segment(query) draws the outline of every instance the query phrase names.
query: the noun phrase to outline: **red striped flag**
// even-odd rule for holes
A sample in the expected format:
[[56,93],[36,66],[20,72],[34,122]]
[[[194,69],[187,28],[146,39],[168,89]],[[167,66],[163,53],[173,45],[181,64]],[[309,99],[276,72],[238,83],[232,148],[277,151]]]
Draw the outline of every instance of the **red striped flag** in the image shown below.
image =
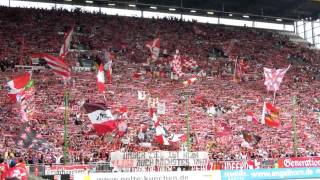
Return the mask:
[[43,57],[45,61],[46,61],[48,65],[53,71],[56,75],[61,76],[65,79],[70,79],[71,75],[71,71],[69,67],[61,58],[52,56],[53,55],[43,54]]
[[67,54],[70,48],[70,44],[71,42],[72,36],[74,29],[74,27],[72,27],[70,31],[66,33],[64,40],[64,44],[63,42],[62,46],[60,50],[59,57],[64,58]]

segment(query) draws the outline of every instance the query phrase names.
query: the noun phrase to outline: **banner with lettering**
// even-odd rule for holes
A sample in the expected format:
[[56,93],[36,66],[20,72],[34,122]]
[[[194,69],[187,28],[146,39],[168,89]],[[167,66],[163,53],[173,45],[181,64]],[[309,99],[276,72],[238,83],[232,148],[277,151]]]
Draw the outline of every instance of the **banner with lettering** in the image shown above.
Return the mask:
[[136,167],[150,167],[159,166],[157,167],[166,166],[206,166],[209,159],[208,152],[199,152],[167,151],[159,151],[155,152],[111,152],[111,163],[113,167],[123,168]]
[[278,164],[280,169],[281,168],[294,168],[311,167],[320,167],[320,157],[301,157],[297,158],[291,158],[279,159]]

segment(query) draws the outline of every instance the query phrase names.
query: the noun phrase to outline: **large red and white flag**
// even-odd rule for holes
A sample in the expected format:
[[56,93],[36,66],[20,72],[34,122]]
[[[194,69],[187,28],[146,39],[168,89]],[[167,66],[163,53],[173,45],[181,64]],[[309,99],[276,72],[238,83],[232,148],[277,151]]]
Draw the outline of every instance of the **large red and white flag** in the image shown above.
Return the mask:
[[59,57],[61,57],[63,59],[67,54],[70,48],[70,44],[71,42],[74,29],[74,27],[72,27],[71,30],[70,30],[65,34],[64,41],[60,50]]
[[266,85],[268,91],[275,91],[279,90],[280,85],[285,74],[287,72],[291,65],[290,65],[285,69],[276,69],[264,68],[264,72],[265,80],[264,84]]
[[97,82],[98,90],[100,93],[104,93],[105,91],[105,83],[104,68],[102,64],[101,64],[98,71],[97,78]]
[[154,39],[153,41],[146,44],[146,47],[148,47],[151,53],[151,59],[155,61],[156,60],[159,58],[160,48],[160,39],[158,38]]
[[29,82],[31,78],[31,74],[29,73],[25,73],[16,77],[12,80],[8,82],[7,81],[8,93],[9,99],[14,103],[16,103],[18,99],[17,98],[21,95],[22,95],[24,88]]
[[26,73],[22,74],[16,77],[12,80],[7,83],[7,84],[10,88],[11,89],[21,89],[25,87],[27,85],[31,78],[31,74],[29,73]]
[[94,128],[97,133],[101,135],[106,133],[107,132],[111,132],[117,129],[117,121],[116,119],[111,112],[112,111],[105,106],[105,105],[97,103],[98,104],[86,103],[83,106]]
[[159,144],[164,145],[170,145],[169,141],[168,140],[165,136],[166,133],[164,128],[160,125],[156,127],[156,132],[155,139]]
[[53,71],[56,75],[61,76],[65,79],[70,79],[71,75],[71,71],[69,67],[61,58],[52,56],[52,55],[47,54],[43,54],[43,57],[45,61],[46,61],[48,65]]

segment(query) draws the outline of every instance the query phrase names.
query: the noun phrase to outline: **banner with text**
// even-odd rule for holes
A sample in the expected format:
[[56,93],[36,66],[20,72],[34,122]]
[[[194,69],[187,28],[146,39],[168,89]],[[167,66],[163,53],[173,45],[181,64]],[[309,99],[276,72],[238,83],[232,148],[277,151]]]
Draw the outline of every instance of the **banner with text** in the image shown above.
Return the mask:
[[186,171],[182,172],[159,172],[137,173],[91,173],[88,175],[80,174],[76,174],[74,175],[74,179],[79,180],[195,180],[193,179],[202,180],[219,180],[221,179],[220,175],[220,171],[196,171],[198,172],[190,171]]
[[206,166],[208,162],[209,157],[207,152],[188,152],[178,151],[180,152],[174,151],[160,151],[156,152],[111,152],[111,160],[112,166],[120,168],[139,167],[150,167],[159,166],[157,167],[166,166]]
[[278,163],[280,168],[293,168],[310,167],[320,167],[320,157],[300,157],[298,158],[291,158],[279,159]]

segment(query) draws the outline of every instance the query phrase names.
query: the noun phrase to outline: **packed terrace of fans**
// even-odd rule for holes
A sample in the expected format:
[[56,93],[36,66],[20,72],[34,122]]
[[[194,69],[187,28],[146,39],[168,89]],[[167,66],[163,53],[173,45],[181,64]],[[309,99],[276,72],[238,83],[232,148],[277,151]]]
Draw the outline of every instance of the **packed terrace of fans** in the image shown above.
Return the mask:
[[[75,23],[76,30],[72,44],[73,49],[101,50],[106,49],[114,52],[116,56],[113,67],[113,84],[108,84],[105,97],[97,92],[96,82],[96,72],[72,72],[72,79],[68,86],[70,93],[70,107],[68,125],[70,143],[69,153],[73,162],[102,161],[106,160],[110,152],[118,150],[135,151],[177,150],[181,147],[179,143],[166,147],[153,142],[151,147],[143,147],[138,144],[148,139],[152,141],[152,135],[145,134],[145,138],[138,137],[139,132],[147,127],[150,119],[147,101],[138,100],[136,91],[146,91],[152,97],[166,103],[166,114],[159,116],[160,121],[167,126],[169,132],[186,133],[186,113],[184,91],[191,94],[189,109],[191,129],[191,151],[208,151],[215,160],[274,158],[292,155],[292,116],[295,112],[297,121],[298,147],[300,156],[316,155],[320,154],[319,133],[319,121],[316,113],[319,109],[319,69],[319,52],[291,42],[286,37],[264,30],[228,27],[218,25],[198,24],[194,22],[184,22],[174,19],[146,19],[89,14],[59,10],[22,9],[0,7],[0,54],[1,80],[2,84],[0,106],[1,136],[0,153],[7,156],[23,156],[28,162],[55,162],[52,157],[61,157],[63,153],[63,97],[65,88],[60,77],[54,76],[50,69],[36,73],[32,77],[36,83],[36,108],[30,119],[40,134],[54,147],[47,152],[37,152],[33,150],[20,148],[14,143],[21,124],[17,105],[10,103],[6,96],[5,83],[20,72],[13,68],[16,64],[30,64],[30,54],[40,52],[55,54],[59,52],[63,36],[60,32],[65,32]],[[115,111],[124,106],[128,109],[128,117],[124,120],[128,125],[128,132],[122,137],[117,137],[116,133],[109,133],[101,137],[97,136],[91,126],[88,118],[80,107],[81,101],[104,102]],[[280,108],[280,118],[281,124],[279,128],[272,128],[262,124],[256,124],[247,121],[247,112],[253,112],[258,118],[261,114],[264,99],[273,99],[273,94],[267,91],[263,83],[263,67],[286,68],[290,63],[292,66],[285,76],[275,99],[275,105]],[[191,57],[197,61],[199,67],[192,72],[204,71],[206,75],[188,87],[183,86],[182,82],[186,77],[175,80],[170,79],[171,69],[168,64],[177,48],[182,55]],[[150,54],[144,44],[157,37],[161,39],[161,55],[153,72],[143,66]],[[242,82],[234,82],[232,73],[233,65],[231,61],[236,56],[244,58],[250,66]],[[240,130],[250,130],[263,138],[255,147],[243,147],[243,138]],[[70,52],[66,58],[67,63],[74,67],[77,63],[79,52]],[[203,109],[214,105],[222,108],[224,112],[209,116]],[[225,124],[233,130],[226,136],[217,136],[221,122]],[[223,58],[213,51],[214,47],[228,53],[229,58]],[[99,57],[98,51],[82,52],[82,56]],[[294,106],[292,102],[292,96],[297,96],[298,102]],[[183,70],[188,74],[192,71]]]

